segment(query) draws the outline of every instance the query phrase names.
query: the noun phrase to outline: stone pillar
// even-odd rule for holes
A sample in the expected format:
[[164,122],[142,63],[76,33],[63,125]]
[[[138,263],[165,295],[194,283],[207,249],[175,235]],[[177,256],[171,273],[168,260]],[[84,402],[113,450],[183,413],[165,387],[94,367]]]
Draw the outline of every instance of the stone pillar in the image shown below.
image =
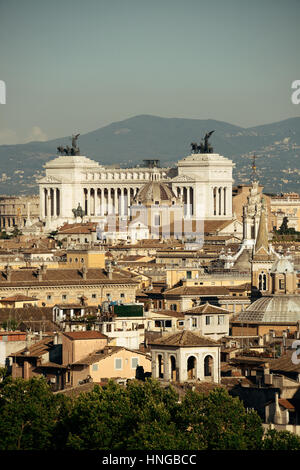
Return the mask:
[[56,217],[57,215],[56,207],[57,203],[56,196],[56,188],[53,188],[53,217]]
[[108,188],[107,206],[107,213],[108,215],[112,214],[112,201],[111,192],[111,188]]
[[163,377],[165,381],[169,381],[170,379],[170,366],[169,355],[166,351],[163,355],[164,368],[164,372]]
[[131,210],[130,212],[131,200],[131,188],[129,188],[131,187],[127,188],[127,214],[129,217]]
[[120,216],[123,216],[124,214],[124,187],[121,187],[120,204]]
[[51,215],[51,197],[50,188],[47,188],[47,218],[50,219]]
[[186,188],[187,194],[187,201],[186,199],[187,209],[186,214],[188,218],[189,218],[191,214],[190,201],[190,187],[188,187]]
[[114,188],[114,214],[117,215],[118,213],[118,188]]
[[87,205],[86,203],[87,209],[87,214],[85,215],[89,216],[90,214],[90,198],[89,191],[88,187],[86,193],[86,197]]
[[102,186],[101,191],[101,210],[100,212],[101,216],[104,216],[104,189]]
[[219,215],[224,215],[224,194],[223,189],[224,188],[220,187],[220,208]]

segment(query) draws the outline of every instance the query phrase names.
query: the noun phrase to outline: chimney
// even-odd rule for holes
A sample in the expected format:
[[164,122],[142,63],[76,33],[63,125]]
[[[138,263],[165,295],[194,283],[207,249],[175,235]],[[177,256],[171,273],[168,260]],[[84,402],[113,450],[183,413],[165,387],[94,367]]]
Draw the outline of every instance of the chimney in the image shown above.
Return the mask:
[[82,277],[85,281],[87,278],[87,271],[88,271],[86,266],[84,264],[81,271]]
[[38,281],[42,281],[43,279],[43,275],[41,267],[38,267],[37,270],[36,274],[37,276]]
[[107,272],[109,281],[110,280],[112,280],[113,269],[111,265],[112,264],[108,265]]
[[53,344],[56,345],[58,345],[58,336],[59,336],[57,332],[55,332],[53,340]]
[[10,265],[6,265],[5,270],[6,279],[9,283],[11,280],[11,275],[12,269]]

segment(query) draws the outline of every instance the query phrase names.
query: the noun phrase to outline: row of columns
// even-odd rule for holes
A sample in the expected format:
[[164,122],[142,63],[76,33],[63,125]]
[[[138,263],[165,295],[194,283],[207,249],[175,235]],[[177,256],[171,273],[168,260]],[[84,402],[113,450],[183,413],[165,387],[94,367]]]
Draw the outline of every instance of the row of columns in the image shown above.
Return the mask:
[[196,215],[195,214],[194,188],[191,186],[176,186],[178,187],[174,187],[174,191],[177,196],[185,206],[184,209],[185,209],[185,213],[184,215],[188,217]]
[[44,188],[43,195],[43,217],[49,218],[52,217],[56,217],[60,216],[61,210],[61,196],[60,189],[56,188],[48,187],[50,188]]
[[153,354],[152,363],[152,373],[154,378],[157,379],[161,378],[165,381],[176,381],[183,382],[190,379],[198,380],[205,380],[205,378],[210,377],[215,382],[219,382],[219,375],[218,371],[217,358],[215,353],[208,354],[208,352],[191,354],[183,358],[179,357],[173,352],[161,352],[159,353]]
[[130,212],[130,207],[133,199],[137,194],[140,188],[136,187],[121,187],[119,188],[84,188],[84,210],[87,216],[95,216],[114,215],[127,216]]
[[212,190],[213,213],[213,215],[218,216],[227,215],[228,213],[229,208],[227,206],[227,200],[228,188],[226,187],[213,187]]

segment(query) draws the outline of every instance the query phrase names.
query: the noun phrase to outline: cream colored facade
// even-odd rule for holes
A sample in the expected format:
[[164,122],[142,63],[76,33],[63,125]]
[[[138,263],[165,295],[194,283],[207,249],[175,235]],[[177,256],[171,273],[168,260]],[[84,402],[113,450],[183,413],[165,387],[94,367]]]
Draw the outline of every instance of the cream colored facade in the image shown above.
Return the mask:
[[238,286],[243,284],[247,282],[251,282],[251,276],[250,272],[245,274],[239,273],[230,272],[207,274],[208,273],[203,274],[203,269],[183,268],[167,268],[166,273],[167,285],[169,288],[174,286],[180,281],[182,281],[182,285],[187,287],[194,286]]
[[177,163],[178,173],[175,178],[169,176],[169,168],[146,168],[114,169],[105,167],[85,156],[59,156],[45,165],[46,176],[39,181],[40,199],[40,219],[46,223],[46,229],[52,230],[66,222],[72,223],[76,221],[72,210],[80,205],[84,212],[84,220],[99,221],[106,215],[116,215],[122,217],[129,217],[132,202],[141,187],[151,180],[160,180],[170,185],[174,193],[186,205],[185,218],[228,219],[232,218],[232,170],[234,165],[231,160],[217,154],[191,154]]
[[20,229],[27,227],[39,220],[40,212],[40,196],[0,196],[0,229],[8,231],[13,230],[13,227],[16,226]]
[[92,378],[93,382],[100,382],[104,378],[112,378],[134,379],[136,375],[136,367],[141,365],[144,369],[144,372],[151,372],[151,359],[144,354],[142,354],[137,351],[133,351],[123,348],[117,351],[103,359],[100,359],[89,366],[89,374]]
[[286,193],[280,196],[273,196],[271,199],[271,221],[272,227],[279,229],[285,216],[289,217],[288,218],[288,227],[293,228],[297,231],[300,231],[300,194],[294,193]]
[[88,339],[89,332],[81,332],[81,338],[75,338],[73,334],[69,333],[64,333],[62,336],[63,363],[65,365],[71,364],[84,358],[90,354],[96,351],[103,349],[107,344],[107,339],[104,335],[98,334],[99,338],[92,338]]
[[[215,383],[220,383],[220,345],[210,346],[194,346],[190,347],[168,346],[151,344],[152,370],[152,378],[157,379],[161,379],[164,381],[171,381],[183,383],[189,381],[211,381]],[[209,358],[211,361],[210,366],[210,371],[208,371],[206,365]]]

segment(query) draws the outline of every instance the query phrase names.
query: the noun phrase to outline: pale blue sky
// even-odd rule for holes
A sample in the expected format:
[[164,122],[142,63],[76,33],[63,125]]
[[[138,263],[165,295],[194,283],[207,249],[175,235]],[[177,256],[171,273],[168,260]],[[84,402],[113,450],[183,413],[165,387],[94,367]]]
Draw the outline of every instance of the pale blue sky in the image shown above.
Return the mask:
[[300,78],[299,56],[300,32],[300,0],[73,0],[0,0],[0,79],[7,83],[7,103],[0,106],[0,144],[21,143],[30,140],[48,139],[72,134],[75,130],[84,133],[107,124],[139,114],[151,114],[165,117],[206,118],[221,120],[246,127],[272,122],[299,115],[300,105],[291,104],[291,82]]

